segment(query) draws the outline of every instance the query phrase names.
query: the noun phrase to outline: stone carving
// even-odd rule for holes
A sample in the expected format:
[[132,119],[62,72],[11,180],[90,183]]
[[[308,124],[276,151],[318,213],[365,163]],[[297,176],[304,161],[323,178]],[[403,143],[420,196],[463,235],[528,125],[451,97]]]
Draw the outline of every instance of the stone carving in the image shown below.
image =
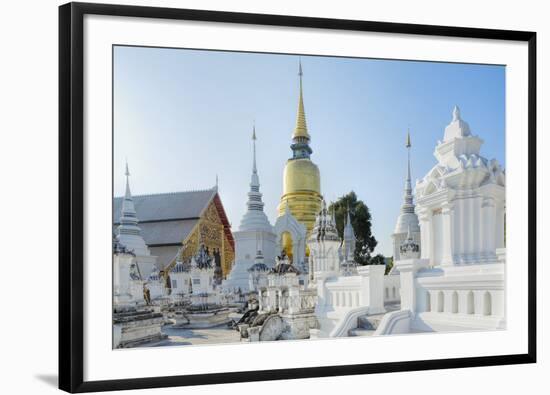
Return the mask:
[[285,328],[283,321],[278,315],[270,315],[264,322],[259,334],[259,341],[274,341],[279,339]]

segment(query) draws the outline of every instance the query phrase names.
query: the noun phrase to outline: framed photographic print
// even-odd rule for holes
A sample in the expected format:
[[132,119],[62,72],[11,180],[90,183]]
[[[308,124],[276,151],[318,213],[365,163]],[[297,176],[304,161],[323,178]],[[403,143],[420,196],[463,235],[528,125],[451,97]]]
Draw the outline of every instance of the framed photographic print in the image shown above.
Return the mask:
[[528,32],[99,4],[70,3],[60,7],[59,61],[60,117],[60,351],[60,389],[72,392],[161,387],[525,363],[536,362],[536,33]]

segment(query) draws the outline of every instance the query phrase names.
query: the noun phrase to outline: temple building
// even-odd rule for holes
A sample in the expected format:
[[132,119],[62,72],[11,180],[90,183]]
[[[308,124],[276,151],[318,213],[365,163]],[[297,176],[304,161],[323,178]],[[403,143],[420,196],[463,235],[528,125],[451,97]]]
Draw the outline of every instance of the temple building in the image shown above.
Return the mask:
[[248,193],[247,210],[242,219],[238,231],[233,233],[235,240],[235,263],[227,279],[223,283],[223,288],[229,290],[240,290],[244,292],[249,292],[249,269],[255,262],[256,256],[260,250],[262,253],[262,262],[268,267],[273,267],[275,263],[276,252],[276,236],[273,228],[263,210],[264,206],[260,189],[260,184],[256,161],[256,131],[254,126],[252,135],[253,155],[252,171],[250,185],[250,189]]
[[[176,264],[178,252],[182,261],[188,261],[199,249],[200,244],[204,244],[207,252],[215,261],[216,266],[219,267],[220,277],[225,277],[230,271],[234,258],[235,252],[234,241],[229,223],[217,187],[205,190],[133,196],[130,210],[127,196],[113,198],[113,221],[115,233],[119,234],[119,243],[127,243],[127,248],[138,253],[144,248],[136,239],[137,218],[139,218],[139,234],[150,251],[151,255],[158,257],[156,264],[159,270],[165,273],[169,272]],[[118,217],[125,206],[126,208],[121,218]],[[149,270],[141,274],[145,277],[149,275]]]
[[[310,156],[313,152],[310,146],[311,137],[308,132],[304,107],[302,79],[303,75],[301,62],[299,68],[299,95],[297,117],[291,145],[292,157],[286,161],[283,178],[283,193],[278,208],[279,216],[285,216],[287,204],[291,213],[299,222],[305,225],[308,236],[311,232],[317,215],[321,208],[322,199],[320,181],[320,173],[316,164],[311,161]],[[293,241],[290,233],[284,233],[282,243],[288,257],[293,260]]]
[[407,172],[407,177],[405,183],[403,198],[403,203],[401,207],[401,211],[399,215],[392,235],[393,245],[393,256],[395,261],[400,260],[401,258],[401,252],[400,248],[402,243],[410,236],[418,245],[420,242],[420,230],[419,221],[415,211],[415,206],[413,202],[413,198],[411,180],[411,159],[410,154],[411,144],[410,133],[407,132],[406,148],[408,153]]

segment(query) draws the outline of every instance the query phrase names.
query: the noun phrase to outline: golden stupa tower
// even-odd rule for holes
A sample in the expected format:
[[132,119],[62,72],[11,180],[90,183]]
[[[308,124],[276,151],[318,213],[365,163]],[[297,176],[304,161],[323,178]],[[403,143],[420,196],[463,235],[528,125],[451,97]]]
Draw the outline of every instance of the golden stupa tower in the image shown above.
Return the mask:
[[[299,95],[296,125],[292,137],[292,143],[290,147],[292,151],[292,157],[287,160],[284,170],[283,181],[283,193],[278,208],[279,216],[284,216],[287,204],[293,216],[306,226],[308,237],[312,229],[316,218],[321,208],[322,197],[320,183],[320,173],[317,165],[311,161],[310,156],[313,152],[309,144],[311,139],[307,129],[303,98],[302,79],[303,75],[300,61],[299,66]],[[283,247],[290,254],[292,242],[289,235],[283,235]]]

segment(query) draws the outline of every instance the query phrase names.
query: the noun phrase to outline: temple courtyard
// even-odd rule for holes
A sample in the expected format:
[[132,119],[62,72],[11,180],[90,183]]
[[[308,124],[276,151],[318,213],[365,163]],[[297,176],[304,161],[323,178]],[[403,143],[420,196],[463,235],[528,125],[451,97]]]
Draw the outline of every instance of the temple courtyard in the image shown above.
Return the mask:
[[164,325],[161,332],[168,337],[167,338],[159,341],[141,344],[140,347],[176,346],[189,345],[221,344],[226,343],[236,343],[241,342],[239,332],[224,325],[212,328],[200,329],[189,329],[175,328],[171,325]]

